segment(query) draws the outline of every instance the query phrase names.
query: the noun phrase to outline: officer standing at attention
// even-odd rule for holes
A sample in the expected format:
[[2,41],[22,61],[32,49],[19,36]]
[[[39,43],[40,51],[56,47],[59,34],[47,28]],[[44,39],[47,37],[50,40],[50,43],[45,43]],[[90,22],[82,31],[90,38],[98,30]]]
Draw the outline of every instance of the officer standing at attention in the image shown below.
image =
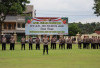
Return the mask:
[[65,48],[65,44],[66,42],[64,38],[62,38],[61,42],[62,40],[62,46],[61,44],[62,48],[66,49]]
[[47,35],[45,35],[45,37],[43,39],[43,54],[45,54],[45,49],[47,52],[48,55],[48,45],[49,41],[47,37]]
[[100,35],[98,38],[99,50],[100,48]]
[[95,46],[97,50],[98,48],[98,39],[96,35],[95,37]]
[[15,40],[13,36],[11,36],[10,43],[10,50],[14,50],[15,44]]
[[30,50],[34,49],[32,48],[33,40],[31,36],[29,39],[29,50]]
[[83,49],[86,49],[86,36],[84,36],[83,41]]
[[71,37],[68,37],[67,42],[67,49],[72,49],[72,41]]
[[86,48],[89,49],[90,47],[89,48],[90,40],[89,36],[87,36],[86,39]]
[[40,40],[37,36],[36,41],[36,51],[37,49],[40,50]]
[[78,43],[78,48],[81,49],[82,45],[82,39],[80,35],[77,39]]
[[21,42],[21,51],[23,48],[23,46],[25,51],[25,39],[26,38],[22,37]]
[[3,36],[2,41],[2,50],[6,50],[6,38],[7,37]]
[[55,36],[53,39],[53,49],[56,49],[56,42],[57,40]]
[[54,38],[52,36],[51,41],[51,49],[53,49],[53,40]]
[[92,46],[93,44],[93,49],[97,48],[95,46],[95,36],[93,36],[93,41]]
[[61,49],[62,42],[62,38],[60,36],[59,41],[59,49]]
[[93,49],[93,40],[94,36],[93,35],[91,39],[90,37],[91,49]]

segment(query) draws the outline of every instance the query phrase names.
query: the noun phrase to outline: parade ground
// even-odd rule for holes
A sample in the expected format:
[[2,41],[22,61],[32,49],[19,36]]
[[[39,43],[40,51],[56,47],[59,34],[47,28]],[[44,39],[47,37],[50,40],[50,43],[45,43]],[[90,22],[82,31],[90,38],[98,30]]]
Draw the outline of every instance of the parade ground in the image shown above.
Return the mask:
[[71,50],[64,49],[62,50],[58,48],[58,45],[56,50],[51,50],[49,46],[49,55],[46,55],[48,54],[43,55],[43,47],[41,44],[41,50],[35,50],[35,43],[33,46],[33,50],[28,50],[28,43],[26,46],[26,50],[21,50],[21,44],[17,44],[15,45],[15,49],[14,51],[10,51],[9,49],[9,45],[7,45],[7,49],[6,51],[2,51],[1,43],[0,46],[0,68],[100,68],[100,49],[78,49],[78,47],[75,43],[73,46],[73,49]]

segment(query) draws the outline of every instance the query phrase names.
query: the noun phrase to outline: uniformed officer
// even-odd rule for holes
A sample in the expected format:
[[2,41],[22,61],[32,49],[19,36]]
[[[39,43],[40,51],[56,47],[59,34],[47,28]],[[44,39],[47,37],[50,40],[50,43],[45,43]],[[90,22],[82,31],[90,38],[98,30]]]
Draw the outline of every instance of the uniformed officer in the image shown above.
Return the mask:
[[63,49],[64,48],[65,50],[65,42],[66,42],[64,38],[63,37],[61,41],[62,41],[61,49],[62,48]]
[[33,40],[31,36],[29,39],[29,50],[30,50],[34,49],[32,48]]
[[77,39],[78,43],[78,48],[81,49],[82,47],[82,39],[80,35]]
[[45,54],[45,49],[48,55],[48,45],[49,41],[47,37],[47,35],[45,35],[45,37],[43,39],[43,54]]
[[99,50],[100,48],[100,35],[98,38]]
[[2,41],[2,50],[6,50],[6,38],[7,37],[3,36]]
[[59,49],[61,49],[62,42],[62,38],[60,36],[59,41]]
[[56,49],[56,42],[57,40],[55,36],[53,39],[53,49]]
[[95,42],[95,35],[93,38],[93,44],[92,42],[93,48],[94,49],[96,49]]
[[10,50],[14,50],[15,44],[15,40],[13,36],[11,36],[10,43]]
[[90,47],[89,48],[90,40],[89,36],[87,36],[86,39],[86,48],[89,49]]
[[93,40],[94,36],[93,35],[91,39],[90,37],[91,49],[93,49],[93,44],[94,46]]
[[37,49],[40,50],[40,40],[37,36],[36,41],[36,51]]
[[95,37],[95,46],[97,50],[98,48],[98,39],[96,35]]
[[84,36],[83,41],[83,49],[86,49],[86,36]]
[[52,36],[51,41],[51,49],[53,49],[53,40],[54,38]]
[[23,46],[25,51],[25,41],[26,41],[24,37],[22,37],[21,42],[21,51],[23,48]]
[[72,49],[72,41],[71,37],[68,37],[67,42],[67,49]]

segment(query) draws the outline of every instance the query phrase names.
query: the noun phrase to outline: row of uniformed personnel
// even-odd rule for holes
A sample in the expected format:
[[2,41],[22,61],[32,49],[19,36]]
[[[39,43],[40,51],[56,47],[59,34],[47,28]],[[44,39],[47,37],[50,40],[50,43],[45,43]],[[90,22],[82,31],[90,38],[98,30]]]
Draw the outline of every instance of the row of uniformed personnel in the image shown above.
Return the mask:
[[80,35],[77,40],[78,40],[78,48],[81,49],[82,47],[82,42],[83,44],[83,48],[85,49],[89,49],[90,47],[90,43],[91,45],[91,49],[96,49],[100,48],[100,37],[94,36],[92,36],[92,38],[87,37],[89,36],[84,36],[83,40]]
[[[15,40],[13,36],[12,36],[10,40],[10,50],[14,50],[15,42]],[[2,50],[6,50],[6,37],[3,36],[2,41]]]
[[[78,46],[81,50],[82,46],[83,43],[83,48],[88,48],[86,49],[90,48],[89,45],[91,42],[91,48],[96,49],[97,47],[97,50],[100,46],[100,37],[98,37],[98,38],[94,36],[91,38],[87,37],[89,36],[84,36],[83,40],[80,35],[77,39],[78,41]],[[71,37],[67,37],[69,38],[66,40],[62,37],[60,37],[59,42],[59,50],[60,48],[63,49],[64,48],[65,50],[65,45],[67,42],[67,49],[72,49],[72,41]],[[57,41],[56,37],[53,37],[51,40],[51,49],[56,49],[56,43]],[[10,50],[14,50],[15,42],[15,40],[13,36],[12,36],[10,40]],[[6,39],[4,36],[2,39],[2,50],[6,50]],[[21,39],[21,50],[24,48],[25,51],[25,43],[26,41],[24,37]],[[40,49],[40,40],[37,36],[36,41],[36,50],[39,49]],[[33,50],[32,49],[33,40],[31,36],[29,39],[29,50]],[[46,40],[48,40],[48,44],[49,42],[48,37]],[[44,41],[44,39],[42,40]],[[45,37],[44,36],[44,38],[45,38]],[[43,42],[43,43],[44,43],[45,42]]]

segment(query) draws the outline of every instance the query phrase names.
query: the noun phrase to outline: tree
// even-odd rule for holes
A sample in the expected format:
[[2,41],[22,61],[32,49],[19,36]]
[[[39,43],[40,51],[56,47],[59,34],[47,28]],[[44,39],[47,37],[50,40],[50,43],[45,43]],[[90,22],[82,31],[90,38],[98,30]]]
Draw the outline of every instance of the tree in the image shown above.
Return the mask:
[[95,3],[93,9],[95,10],[94,13],[95,14],[98,16],[100,16],[100,0],[94,0]]
[[31,2],[27,0],[0,0],[0,41],[1,39],[1,34],[2,28],[2,24],[6,18],[7,15],[10,14],[17,14],[15,15],[20,14],[24,11],[25,11],[26,7],[25,9],[26,5],[27,4]]
[[75,23],[70,23],[69,26],[68,30],[69,28],[69,36],[76,36],[76,35],[78,32],[81,33],[81,31],[77,24]]

